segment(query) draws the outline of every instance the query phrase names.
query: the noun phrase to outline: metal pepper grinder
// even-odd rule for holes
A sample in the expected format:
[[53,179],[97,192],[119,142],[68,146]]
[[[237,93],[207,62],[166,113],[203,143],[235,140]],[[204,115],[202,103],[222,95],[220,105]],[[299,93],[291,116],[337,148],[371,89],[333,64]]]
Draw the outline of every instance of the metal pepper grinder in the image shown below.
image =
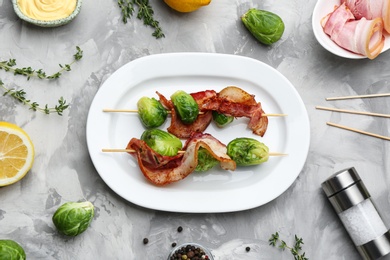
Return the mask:
[[360,254],[364,260],[385,259],[390,259],[390,233],[383,221],[371,199],[371,197],[363,182],[354,167],[337,172],[322,183],[322,188],[339,217]]

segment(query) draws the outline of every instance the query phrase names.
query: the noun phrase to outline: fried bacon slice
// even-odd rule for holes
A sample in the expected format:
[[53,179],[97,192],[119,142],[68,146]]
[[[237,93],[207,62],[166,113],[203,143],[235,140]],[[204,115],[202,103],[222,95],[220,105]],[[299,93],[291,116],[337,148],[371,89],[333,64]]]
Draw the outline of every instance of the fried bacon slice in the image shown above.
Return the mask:
[[[189,138],[192,133],[196,132],[200,133],[204,132],[212,120],[212,111],[207,111],[202,114],[199,114],[196,120],[191,124],[184,124],[179,118],[174,107],[173,103],[161,94],[158,92],[156,92],[159,97],[161,103],[165,108],[171,112],[171,123],[167,130],[170,133],[180,138]],[[201,101],[194,97],[195,101],[199,104]]]
[[224,114],[229,115],[236,117],[246,117],[250,118],[248,125],[255,135],[264,136],[268,126],[268,117],[263,116],[264,112],[262,108],[261,103],[256,101],[254,96],[237,87],[233,86],[229,86],[220,91],[218,95],[221,104],[219,109],[217,111]]
[[167,129],[170,133],[182,138],[187,138],[194,132],[204,132],[212,120],[212,110],[229,116],[240,117],[246,117],[250,119],[248,125],[255,135],[264,136],[268,126],[268,118],[263,116],[264,112],[260,103],[255,100],[254,96],[235,86],[230,86],[225,88],[218,93],[213,90],[209,90],[191,93],[191,95],[197,103],[202,114],[200,114],[195,122],[189,125],[183,124],[178,117],[173,105],[171,101],[158,92],[155,92],[158,94],[160,101],[165,108],[171,111],[172,115],[171,125]]
[[128,144],[126,149],[131,149],[136,151],[129,153],[137,159],[140,169],[145,177],[154,184],[160,186],[172,183],[183,179],[195,170],[198,163],[198,151],[200,147],[207,149],[210,154],[219,161],[222,169],[235,171],[236,167],[236,164],[227,154],[226,146],[209,134],[197,133],[193,133],[184,146],[185,153],[174,156],[163,156],[155,152],[143,141],[133,137]]

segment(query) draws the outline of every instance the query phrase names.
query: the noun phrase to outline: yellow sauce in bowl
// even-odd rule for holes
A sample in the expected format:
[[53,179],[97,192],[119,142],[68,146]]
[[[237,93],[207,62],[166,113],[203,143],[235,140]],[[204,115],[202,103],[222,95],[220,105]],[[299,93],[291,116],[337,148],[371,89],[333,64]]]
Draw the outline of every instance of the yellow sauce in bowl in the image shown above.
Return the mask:
[[36,20],[47,21],[52,21],[65,18],[70,16],[76,8],[77,0],[17,0],[18,5],[21,12],[28,17]]

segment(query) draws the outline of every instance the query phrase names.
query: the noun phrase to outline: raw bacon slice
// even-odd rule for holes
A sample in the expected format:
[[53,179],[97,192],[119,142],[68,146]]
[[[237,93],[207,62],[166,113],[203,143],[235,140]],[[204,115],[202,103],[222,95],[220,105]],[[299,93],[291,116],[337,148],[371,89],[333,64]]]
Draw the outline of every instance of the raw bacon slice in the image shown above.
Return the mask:
[[358,20],[364,17],[369,20],[372,20],[376,18],[382,18],[384,25],[384,29],[390,34],[390,0],[342,0],[341,3],[345,3],[348,8],[349,8],[356,19]]
[[368,20],[365,18],[361,18],[360,20],[356,20],[350,10],[346,7],[345,3],[343,3],[321,21],[325,33],[329,35],[333,41],[341,47],[352,52],[366,56],[370,59],[376,58],[381,52],[383,48],[385,39],[384,35],[382,34],[383,30],[383,23],[381,18],[376,18],[372,20]]
[[227,149],[225,145],[209,134],[194,133],[187,141],[184,147],[185,152],[186,153],[171,157],[167,156],[162,156],[156,153],[146,145],[146,143],[141,140],[134,138],[131,139],[127,146],[127,149],[133,149],[136,151],[129,154],[136,157],[140,168],[144,176],[151,182],[156,185],[161,186],[184,179],[186,177],[195,170],[198,163],[198,151],[200,147],[206,148],[213,157],[220,161],[220,165],[222,169],[235,171],[236,167],[236,163],[227,155]]

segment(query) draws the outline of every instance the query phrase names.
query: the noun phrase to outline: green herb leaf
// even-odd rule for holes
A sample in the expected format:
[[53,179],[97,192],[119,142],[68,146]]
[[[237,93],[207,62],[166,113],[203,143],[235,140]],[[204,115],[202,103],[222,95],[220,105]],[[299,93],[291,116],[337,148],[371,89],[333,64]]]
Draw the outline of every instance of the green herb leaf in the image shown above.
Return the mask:
[[26,98],[26,93],[22,88],[21,90],[11,89],[7,88],[1,80],[0,81],[0,86],[4,91],[3,97],[8,95],[14,98],[25,105],[29,106],[31,110],[35,111],[39,111],[44,113],[47,114],[56,113],[61,116],[62,114],[69,106],[66,102],[62,97],[58,100],[58,104],[53,107],[49,107],[47,103],[44,107],[40,107],[40,106],[37,102],[33,102],[30,100]]
[[56,79],[60,77],[64,71],[70,71],[71,69],[71,65],[72,65],[83,57],[83,52],[80,47],[76,46],[76,48],[77,52],[73,55],[74,59],[70,64],[67,64],[63,65],[59,64],[61,70],[49,76],[41,69],[36,70],[30,67],[16,68],[15,69],[16,64],[16,60],[14,59],[10,59],[7,61],[0,61],[0,69],[2,69],[8,72],[12,72],[15,75],[21,75],[26,76],[28,81],[31,77],[36,77],[40,79]]
[[295,240],[294,244],[293,246],[289,246],[285,241],[280,239],[278,231],[274,233],[276,234],[272,234],[269,240],[269,245],[273,246],[274,247],[278,246],[280,249],[285,250],[285,249],[289,250],[294,257],[295,260],[307,260],[309,259],[305,257],[305,253],[304,251],[301,255],[300,251],[302,250],[303,240],[304,239],[300,238],[296,235],[294,236]]
[[118,0],[118,5],[121,10],[123,23],[127,23],[129,19],[133,16],[134,12],[134,5],[138,6],[138,12],[136,17],[144,22],[144,25],[150,26],[155,29],[152,35],[157,39],[165,37],[164,33],[163,33],[158,21],[154,19],[154,11],[150,5],[148,0]]

